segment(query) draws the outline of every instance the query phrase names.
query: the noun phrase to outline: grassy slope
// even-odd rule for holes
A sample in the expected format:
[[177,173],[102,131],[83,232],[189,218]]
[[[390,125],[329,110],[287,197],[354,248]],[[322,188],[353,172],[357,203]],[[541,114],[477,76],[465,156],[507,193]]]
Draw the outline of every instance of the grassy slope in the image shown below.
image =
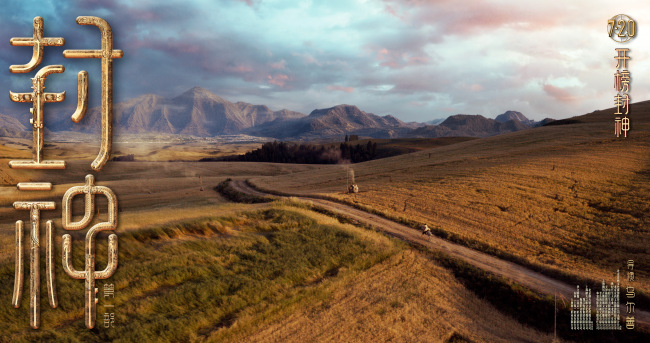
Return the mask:
[[429,149],[476,139],[472,137],[442,137],[438,138],[409,138],[387,139],[365,139],[350,142],[351,145],[359,144],[364,145],[369,141],[377,143],[377,158],[381,158],[399,155]]
[[[402,244],[370,231],[339,224],[333,219],[304,210],[277,206],[268,209],[180,224],[131,231],[120,236],[120,267],[112,278],[97,284],[101,290],[103,283],[115,283],[115,300],[108,301],[101,299],[98,308],[98,329],[91,331],[83,327],[83,282],[65,277],[58,267],[60,309],[48,309],[45,297],[42,302],[42,328],[37,331],[29,329],[25,302],[19,310],[6,306],[0,308],[0,330],[5,341],[66,339],[72,341],[99,341],[116,339],[126,341],[267,341],[276,338],[288,341],[302,341],[306,338],[362,341],[390,338],[397,340],[433,340],[462,337],[480,341],[545,340],[549,338],[506,317],[462,287],[450,273],[418,253],[411,252]],[[12,289],[13,266],[10,262],[0,265],[0,289]],[[116,326],[109,329],[101,328],[105,302],[115,304]],[[75,266],[82,265],[82,244],[75,244]],[[0,303],[9,304],[10,292],[0,294]],[[104,244],[98,244],[99,262],[105,254]]]
[[[625,261],[632,259],[639,263],[650,260],[650,216],[650,102],[633,104],[631,136],[626,139],[614,137],[612,110],[598,112],[577,118],[578,124],[545,127],[461,143],[401,156],[353,165],[361,191],[358,195],[345,195],[346,169],[341,166],[328,166],[317,171],[270,178],[256,178],[252,181],[263,188],[301,194],[323,194],[366,205],[393,216],[402,217],[437,226],[463,239],[477,241],[533,264],[598,281],[604,279],[612,282],[616,269],[625,269]],[[636,288],[644,293],[650,288],[650,270],[638,267]]]

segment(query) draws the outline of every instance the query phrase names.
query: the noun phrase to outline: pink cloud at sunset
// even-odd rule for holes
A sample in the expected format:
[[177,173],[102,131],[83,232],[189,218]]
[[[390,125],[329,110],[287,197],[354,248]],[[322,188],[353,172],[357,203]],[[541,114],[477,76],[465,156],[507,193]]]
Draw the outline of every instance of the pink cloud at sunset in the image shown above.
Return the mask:
[[276,74],[272,76],[271,75],[267,75],[267,79],[269,84],[272,84],[281,87],[285,87],[288,81],[292,80],[291,79],[288,75],[282,74]]
[[327,88],[328,90],[335,91],[340,91],[348,93],[350,93],[354,92],[354,88],[352,87],[346,87],[338,85],[328,85]]
[[553,98],[558,101],[565,103],[571,103],[577,101],[577,97],[572,94],[568,89],[557,87],[550,84],[545,84],[543,87],[545,93]]

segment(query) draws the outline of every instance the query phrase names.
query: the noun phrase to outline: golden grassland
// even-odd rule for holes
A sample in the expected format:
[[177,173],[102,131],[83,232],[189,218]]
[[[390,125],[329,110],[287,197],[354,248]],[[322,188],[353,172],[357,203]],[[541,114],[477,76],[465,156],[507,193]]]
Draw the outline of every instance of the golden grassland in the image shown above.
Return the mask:
[[[56,211],[41,211],[42,224],[47,220],[53,220],[55,227],[61,230],[61,200],[66,190],[73,186],[83,185],[85,174],[96,174],[96,184],[110,187],[118,197],[119,214],[117,231],[121,232],[151,226],[237,212],[241,207],[227,201],[212,189],[227,177],[249,177],[253,175],[275,175],[314,168],[314,166],[297,166],[264,164],[260,165],[233,163],[221,163],[137,162],[109,162],[99,174],[90,169],[91,157],[86,160],[68,160],[68,169],[50,171],[14,170],[4,167],[0,169],[0,224],[7,230],[0,230],[0,243],[4,246],[13,246],[15,220],[27,221],[29,214],[25,211],[14,210],[11,204],[15,201],[37,200],[54,201],[56,205]],[[53,190],[48,192],[21,192],[16,189],[16,182],[45,181],[54,183]],[[102,215],[96,218],[105,218],[106,206],[106,198],[98,195],[96,208]],[[77,196],[73,202],[73,214],[78,215],[83,214],[82,196]],[[13,250],[3,250],[0,254],[0,262],[13,259]],[[0,159],[0,166],[7,166],[9,159]]]
[[[198,341],[298,341],[313,340],[363,342],[370,340],[419,341],[443,341],[455,338],[476,341],[550,341],[551,337],[529,328],[502,314],[491,305],[465,289],[449,271],[437,265],[421,254],[408,249],[401,243],[374,232],[339,223],[334,219],[302,209],[276,204],[269,207],[229,216],[207,218],[184,223],[131,230],[120,235],[120,266],[113,278],[96,283],[100,289],[107,283],[115,284],[115,297],[106,299],[99,293],[97,329],[87,330],[83,324],[83,282],[66,277],[57,265],[60,308],[51,310],[43,293],[42,326],[38,331],[29,328],[25,301],[22,309],[0,306],[0,341],[59,340],[92,342],[111,340],[155,342]],[[0,265],[0,289],[12,289],[13,264],[5,262]],[[115,327],[103,328],[104,304],[114,304]],[[83,264],[83,246],[73,244],[74,266]],[[104,245],[98,244],[98,265],[102,265],[106,251]],[[10,304],[10,292],[2,292],[0,303]],[[245,210],[250,205],[239,205]]]
[[[0,341],[54,340],[85,341],[123,340],[129,341],[263,341],[275,336],[287,341],[305,341],[301,338],[359,341],[391,339],[395,341],[550,341],[550,336],[525,326],[500,312],[486,300],[480,300],[447,270],[421,253],[411,251],[404,245],[377,233],[338,223],[335,219],[293,206],[260,204],[248,205],[229,203],[212,189],[227,177],[244,178],[263,175],[281,175],[320,170],[322,166],[237,163],[110,162],[100,173],[90,172],[90,157],[84,160],[70,160],[66,171],[19,171],[0,168],[3,185],[0,189],[0,223],[7,230],[0,230],[0,265],[1,281],[0,331],[5,334]],[[97,288],[112,282],[116,285],[116,328],[102,328],[105,299],[99,294],[97,329],[90,331],[83,326],[83,282],[66,277],[57,263],[57,281],[60,309],[49,309],[44,288],[42,294],[42,328],[37,331],[28,328],[27,287],[22,307],[14,310],[10,304],[14,268],[13,245],[13,221],[28,218],[10,207],[13,201],[35,199],[56,201],[57,211],[43,211],[43,220],[53,219],[57,230],[55,261],[60,261],[60,198],[69,187],[82,184],[86,173],[96,174],[96,184],[109,186],[118,196],[120,211],[119,219],[120,265],[116,274],[107,281],[97,281]],[[17,192],[15,182],[50,181],[55,184],[52,192]],[[3,148],[7,152],[0,164],[5,165],[10,158],[30,158],[29,153],[21,146],[17,149]],[[83,266],[82,236],[74,234],[74,266]],[[103,234],[97,243],[98,270],[105,264],[105,238]],[[97,197],[98,221],[105,216],[105,201]],[[83,207],[80,197],[74,203],[75,215],[79,215]],[[296,318],[310,318],[307,326]]]
[[[282,206],[231,204],[212,190],[226,178],[250,178],[260,187],[289,193],[325,195],[383,212],[390,216],[425,222],[468,242],[513,256],[530,264],[588,279],[613,281],[613,273],[629,259],[637,260],[637,292],[645,292],[650,282],[642,261],[648,261],[650,184],[648,105],[636,104],[633,108],[640,110],[628,140],[611,138],[611,120],[600,112],[582,119],[582,123],[541,128],[489,138],[464,141],[391,158],[352,165],[362,193],[345,195],[346,166],[243,163],[154,162],[188,154],[194,147],[173,148],[151,155],[152,162],[109,162],[99,174],[89,168],[95,150],[90,146],[64,143],[46,148],[46,158],[68,160],[66,171],[16,171],[4,167],[11,158],[30,158],[29,141],[0,141],[0,226],[0,265],[1,281],[0,332],[7,333],[7,341],[63,339],[95,342],[122,337],[126,341],[223,341],[321,340],[340,341],[551,341],[551,337],[521,324],[478,297],[441,264],[382,235],[347,225],[300,208]],[[52,219],[60,237],[60,198],[69,187],[83,184],[85,174],[95,174],[97,184],[108,186],[118,195],[120,210],[120,266],[113,279],[116,285],[117,328],[89,331],[83,327],[83,282],[69,278],[57,267],[61,309],[48,309],[45,291],[42,300],[43,328],[37,332],[28,328],[27,303],[17,310],[10,307],[10,291],[13,287],[13,222],[27,219],[27,212],[12,209],[12,201],[34,199],[56,201],[57,211],[43,211],[43,220]],[[16,182],[47,181],[55,183],[53,192],[17,192]],[[82,244],[75,244],[75,266],[82,266]],[[99,270],[105,258],[105,246],[98,244]],[[84,203],[76,198],[74,215],[80,215]],[[101,213],[105,203],[100,197],[97,205]],[[63,150],[73,147],[67,157]]]
[[552,336],[523,327],[465,288],[450,271],[438,265],[420,253],[407,249],[400,249],[383,262],[375,265],[357,275],[347,275],[339,279],[332,280],[330,298],[293,311],[290,315],[266,325],[245,340],[250,342],[311,341],[343,342],[406,341],[446,342],[455,340],[480,342],[519,341],[551,341]]
[[[124,156],[132,154],[137,161],[161,162],[170,161],[197,161],[203,158],[212,158],[244,153],[260,147],[261,143],[257,142],[246,142],[218,143],[210,140],[197,138],[193,139],[178,140],[159,138],[149,140],[139,139],[122,138],[114,141],[112,156]],[[92,158],[92,152],[99,149],[98,137],[88,134],[79,134],[71,133],[72,137],[65,140],[61,138],[62,134],[58,133],[52,140],[46,139],[44,152],[52,159],[74,160]],[[14,157],[29,158],[29,151],[32,143],[31,139],[0,137],[0,143],[3,147],[0,151],[0,158]],[[75,138],[85,143],[69,142]]]
[[361,190],[357,195],[346,194],[346,166],[325,166],[319,170],[302,172],[287,176],[261,177],[253,178],[252,183],[262,188],[286,193],[335,197],[343,201],[368,207],[393,217],[399,217],[435,226],[469,244],[476,241],[478,246],[510,256],[528,264],[595,281],[616,282],[616,271],[620,269],[622,278],[626,278],[626,262],[631,259],[637,262],[635,287],[641,292],[647,292],[650,281],[650,274],[646,264],[650,259],[650,103],[633,104],[632,129],[627,139],[613,137],[613,110],[598,112],[577,118],[580,122],[570,125],[549,126],[451,145],[400,156],[351,165]]
[[[478,139],[473,137],[439,137],[437,138],[411,138],[373,139],[364,138],[348,142],[352,146],[357,145],[365,146],[369,141],[377,144],[376,158],[382,158],[421,151],[444,146]],[[338,146],[339,142],[325,141],[327,142],[313,143],[325,146]]]

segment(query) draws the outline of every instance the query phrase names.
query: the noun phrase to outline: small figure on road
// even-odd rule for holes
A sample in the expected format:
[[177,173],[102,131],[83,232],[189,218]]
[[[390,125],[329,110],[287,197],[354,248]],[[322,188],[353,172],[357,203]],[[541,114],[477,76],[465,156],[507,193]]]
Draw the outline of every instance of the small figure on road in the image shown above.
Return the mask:
[[429,228],[427,224],[424,224],[422,227],[422,234],[428,236],[428,239],[429,241],[432,235],[431,229]]

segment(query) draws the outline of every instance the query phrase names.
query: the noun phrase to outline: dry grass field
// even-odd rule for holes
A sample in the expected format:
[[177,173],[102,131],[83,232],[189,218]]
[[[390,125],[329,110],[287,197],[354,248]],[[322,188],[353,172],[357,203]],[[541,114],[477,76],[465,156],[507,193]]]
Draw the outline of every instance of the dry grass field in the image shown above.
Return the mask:
[[[112,188],[119,198],[120,268],[110,280],[98,282],[98,286],[113,281],[116,285],[116,328],[102,329],[103,308],[99,307],[97,329],[91,332],[83,327],[83,283],[68,278],[57,265],[60,309],[48,309],[46,298],[42,299],[42,328],[37,331],[28,328],[26,301],[20,309],[12,309],[9,298],[13,283],[13,222],[27,214],[11,209],[14,200],[41,199],[55,200],[59,210],[61,196],[69,187],[80,184],[89,170],[92,148],[73,147],[82,159],[68,159],[67,171],[20,171],[0,168],[0,224],[8,229],[0,231],[0,270],[3,288],[0,331],[4,334],[0,341],[67,339],[71,341],[97,341],[119,339],[126,341],[266,341],[276,339],[287,341],[321,340],[340,341],[392,340],[397,341],[550,341],[550,337],[524,325],[501,313],[485,300],[480,299],[456,280],[453,274],[427,257],[377,233],[349,225],[304,209],[268,204],[246,205],[229,203],[212,189],[227,177],[241,178],[284,175],[320,170],[323,166],[253,163],[111,162],[95,176],[97,183]],[[0,147],[2,165],[15,158],[29,158],[28,142],[11,142]],[[53,192],[18,192],[14,184],[27,181],[51,181],[55,184]],[[42,218],[54,220],[58,236],[62,234],[59,211],[43,211]],[[75,265],[82,265],[82,244],[76,244]],[[98,264],[105,264],[105,246],[98,243]],[[295,252],[305,248],[307,260],[294,261]],[[281,271],[296,270],[296,274],[277,279]],[[52,151],[56,153],[72,143],[63,143]],[[80,214],[81,201],[75,201],[75,214]],[[237,286],[220,286],[220,282],[235,282]],[[101,218],[103,201],[98,197]],[[255,255],[257,265],[249,265]],[[208,302],[212,296],[222,300]]]
[[626,260],[633,259],[637,264],[636,284],[638,291],[647,292],[650,281],[650,269],[645,267],[650,259],[650,102],[633,104],[632,129],[627,139],[614,137],[612,110],[601,111],[576,118],[577,123],[544,127],[460,143],[400,156],[352,165],[361,191],[357,194],[346,194],[346,166],[324,166],[316,171],[308,171],[291,175],[253,178],[252,182],[261,188],[294,194],[324,195],[371,208],[393,217],[401,217],[438,227],[466,244],[497,252],[545,269],[599,282],[604,279],[608,282],[614,281],[619,268],[625,277]]
[[[30,141],[0,139],[0,226],[0,286],[4,291],[0,295],[0,341],[67,339],[71,341],[267,341],[384,341],[469,342],[551,341],[552,335],[525,326],[479,296],[442,263],[378,233],[339,222],[331,218],[282,203],[245,205],[228,202],[212,189],[226,178],[250,179],[262,188],[297,194],[325,195],[399,217],[430,224],[463,242],[517,258],[529,264],[596,281],[610,280],[629,258],[637,261],[637,291],[644,293],[650,283],[643,261],[648,261],[650,186],[650,115],[650,104],[634,104],[633,130],[626,140],[612,138],[610,121],[605,112],[588,115],[578,123],[546,127],[489,138],[462,141],[446,146],[408,147],[409,141],[398,145],[419,152],[352,165],[362,192],[355,195],[345,195],[346,165],[305,165],[223,162],[157,162],[164,160],[190,160],[212,153],[200,142],[174,142],[170,148],[158,149],[159,142],[123,142],[114,149],[121,154],[140,152],[142,162],[110,162],[99,174],[89,170],[95,147],[59,140],[46,147],[46,159],[64,158],[69,164],[67,171],[17,171],[6,168],[8,160],[29,157]],[[69,187],[83,184],[85,174],[95,174],[97,184],[109,186],[119,198],[120,268],[110,280],[116,284],[116,328],[90,331],[83,327],[83,284],[66,276],[57,266],[60,309],[48,309],[44,291],[42,302],[43,327],[37,331],[29,329],[26,300],[20,310],[12,309],[14,220],[27,220],[27,212],[12,210],[13,200],[42,199],[56,201],[57,211],[43,211],[42,220],[53,219],[59,238],[61,197]],[[55,184],[53,192],[18,192],[16,182],[49,181]],[[74,265],[82,265],[82,244],[76,244]],[[105,263],[105,246],[98,244],[98,265]],[[83,205],[79,198],[73,205],[78,216]],[[236,144],[220,151],[250,149]],[[105,202],[98,198],[101,219]],[[60,248],[54,260],[60,261]]]
[[[54,221],[55,227],[61,228],[61,199],[66,190],[73,186],[83,185],[85,175],[94,174],[98,185],[109,186],[118,197],[119,213],[118,233],[147,227],[237,212],[241,210],[240,206],[227,201],[216,193],[213,189],[218,183],[229,177],[249,177],[257,175],[277,175],[316,168],[312,166],[297,166],[264,164],[260,165],[228,163],[136,162],[108,162],[102,171],[97,173],[90,169],[91,158],[87,152],[87,160],[67,160],[68,166],[66,170],[35,171],[31,170],[13,170],[6,167],[0,168],[0,225],[12,229],[16,220],[28,221],[28,212],[13,210],[12,202],[39,199],[55,202],[57,210],[41,212],[42,223],[50,219]],[[0,230],[0,242],[4,247],[0,252],[0,262],[13,260],[13,229]],[[16,182],[45,181],[52,182],[54,186],[52,192],[21,192],[16,189]],[[11,152],[10,158],[29,158],[29,152],[2,146],[1,151]],[[74,214],[81,214],[83,210],[82,196],[78,196],[73,203]],[[106,212],[106,199],[100,196],[97,200],[97,208],[100,213]],[[7,166],[9,158],[2,158],[0,162],[0,166]]]
[[[394,156],[421,151],[444,146],[473,140],[478,138],[470,137],[439,137],[437,138],[405,138],[383,139],[361,139],[349,142],[350,146],[358,145],[364,146],[370,141],[377,144],[377,154],[375,158],[382,158]],[[325,146],[338,145],[339,142],[322,142],[321,144]]]
[[[253,137],[249,140],[245,137],[203,138],[172,135],[150,134],[137,135],[130,134],[115,137],[112,156],[120,156],[133,155],[136,161],[164,162],[169,161],[197,161],[203,158],[211,158],[243,153],[259,147],[262,143],[262,139]],[[45,153],[52,159],[72,160],[89,158],[92,151],[99,150],[99,139],[98,135],[66,132],[64,133],[51,133],[46,140]],[[31,149],[31,139],[21,139],[0,137],[0,145],[5,149],[15,149],[20,150]],[[0,150],[0,157],[15,156],[16,152]]]
[[[20,309],[13,309],[10,304],[14,265],[13,246],[13,222],[18,219],[27,220],[26,214],[11,208],[12,201],[32,199],[54,200],[59,210],[61,196],[70,186],[82,184],[92,156],[86,151],[82,160],[68,159],[67,171],[20,171],[1,168],[0,207],[0,246],[1,302],[0,341],[66,340],[75,341],[265,341],[275,338],[285,341],[303,341],[304,336],[312,340],[347,341],[385,340],[402,341],[550,341],[550,336],[528,327],[501,313],[485,300],[480,299],[455,279],[452,273],[420,253],[411,251],[403,244],[383,236],[307,210],[278,204],[245,205],[228,202],[212,189],[227,177],[242,178],[264,175],[283,175],[319,170],[322,166],[269,164],[261,163],[111,162],[95,176],[97,184],[109,186],[118,196],[120,211],[119,218],[120,266],[112,278],[96,283],[101,290],[103,283],[115,282],[116,327],[109,329],[102,328],[103,308],[99,302],[97,328],[91,332],[83,327],[83,283],[66,276],[58,264],[57,274],[60,308],[48,308],[46,297],[42,299],[42,328],[30,330],[26,300]],[[18,192],[14,184],[27,181],[52,181],[55,187],[52,192]],[[15,158],[30,158],[27,147],[17,144],[0,147],[2,165]],[[55,261],[60,261],[60,210],[42,212],[42,221],[53,218],[57,232]],[[82,243],[74,247],[75,266],[83,265]],[[105,244],[98,243],[98,268],[105,263]],[[103,218],[105,202],[98,196],[99,218]],[[73,205],[78,216],[83,206],[79,198]],[[304,258],[296,260],[296,252],[302,249]],[[103,233],[98,242],[106,239]]]
[[541,333],[521,325],[469,291],[455,279],[452,273],[429,260],[421,254],[410,250],[400,250],[386,260],[354,276],[343,277],[326,285],[331,297],[296,310],[287,316],[263,326],[245,340],[253,342],[381,342],[389,341],[400,342],[435,342],[464,341],[479,342],[552,341],[552,335]]

